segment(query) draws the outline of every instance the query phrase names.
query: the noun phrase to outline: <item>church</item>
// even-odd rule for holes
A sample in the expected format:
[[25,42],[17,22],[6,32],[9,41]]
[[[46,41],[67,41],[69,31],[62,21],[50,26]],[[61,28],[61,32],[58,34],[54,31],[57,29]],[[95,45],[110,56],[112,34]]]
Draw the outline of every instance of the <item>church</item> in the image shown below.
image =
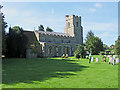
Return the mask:
[[[65,22],[64,33],[50,32],[40,31],[36,30],[32,31],[24,31],[25,34],[28,38],[29,44],[31,41],[32,43],[35,37],[36,39],[39,43],[39,47],[40,47],[38,51],[40,52],[36,54],[38,55],[36,56],[45,57],[49,57],[62,56],[63,54],[65,55],[67,54],[69,56],[73,56],[74,54],[74,52],[77,48],[77,46],[83,44],[83,27],[81,25],[81,16],[77,16],[73,15],[72,16],[66,15],[65,18]],[[31,55],[30,50],[28,47],[28,50],[26,52],[26,57],[32,57],[32,53]]]

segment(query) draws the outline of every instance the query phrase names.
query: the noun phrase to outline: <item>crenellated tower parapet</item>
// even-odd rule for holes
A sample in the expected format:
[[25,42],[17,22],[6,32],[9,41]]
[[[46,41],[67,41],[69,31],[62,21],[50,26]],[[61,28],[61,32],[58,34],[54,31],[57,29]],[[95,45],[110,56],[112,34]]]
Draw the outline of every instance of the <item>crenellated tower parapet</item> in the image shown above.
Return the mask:
[[76,42],[80,44],[84,43],[83,42],[83,27],[81,25],[81,16],[77,16],[73,15],[72,16],[66,15],[65,18],[65,24],[64,33],[65,33],[73,37],[75,37]]

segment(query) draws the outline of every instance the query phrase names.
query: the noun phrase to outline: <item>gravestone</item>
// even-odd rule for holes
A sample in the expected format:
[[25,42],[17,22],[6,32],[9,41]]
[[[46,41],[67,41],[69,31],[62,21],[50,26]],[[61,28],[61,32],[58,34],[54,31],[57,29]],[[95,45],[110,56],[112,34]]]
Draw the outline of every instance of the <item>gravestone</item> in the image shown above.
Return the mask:
[[109,57],[109,64],[112,63],[112,57]]
[[114,60],[117,56],[118,55],[113,55]]
[[116,64],[115,63],[115,58],[112,58],[112,65]]
[[119,58],[116,58],[116,63],[119,63]]
[[93,56],[91,59],[92,63],[94,60]]
[[99,62],[99,58],[97,56],[96,58],[96,62]]
[[106,62],[106,55],[104,55],[103,58],[103,62]]

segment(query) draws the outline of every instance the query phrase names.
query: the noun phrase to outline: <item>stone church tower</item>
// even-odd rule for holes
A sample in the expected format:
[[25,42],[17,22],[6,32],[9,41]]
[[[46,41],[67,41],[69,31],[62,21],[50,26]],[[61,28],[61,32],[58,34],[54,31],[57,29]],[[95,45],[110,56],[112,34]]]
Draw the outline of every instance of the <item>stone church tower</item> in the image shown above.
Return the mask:
[[81,25],[81,16],[77,17],[79,16],[71,15],[73,16],[66,15],[65,18],[65,24],[64,33],[65,33],[75,38],[76,42],[76,43],[81,44],[83,44],[83,27]]

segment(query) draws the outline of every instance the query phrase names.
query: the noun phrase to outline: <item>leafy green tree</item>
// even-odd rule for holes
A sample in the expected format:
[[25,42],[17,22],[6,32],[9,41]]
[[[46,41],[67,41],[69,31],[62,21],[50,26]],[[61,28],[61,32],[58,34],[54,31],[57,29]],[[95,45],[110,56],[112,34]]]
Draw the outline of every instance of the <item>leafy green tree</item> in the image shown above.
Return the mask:
[[24,35],[23,30],[23,29],[18,26],[15,26],[11,28],[10,26],[9,30],[9,34],[8,32],[6,43],[7,41],[7,57],[14,57],[18,58],[21,57],[25,57],[25,53],[27,44],[27,37]]
[[80,55],[79,54],[75,54],[77,55],[75,56],[79,61]]
[[74,54],[76,58],[80,58],[78,57],[82,58],[85,58],[86,54],[86,50],[85,52],[84,47],[83,45],[78,45],[77,50],[75,50]]
[[103,49],[104,51],[110,49],[106,44],[103,44]]
[[53,32],[53,30],[51,28],[47,27],[46,30],[48,32]]
[[94,33],[90,30],[87,34],[86,36],[86,40],[90,38],[90,37],[94,37]]
[[38,26],[38,30],[40,31],[44,31],[44,29],[43,25],[39,25],[41,26]]
[[120,37],[119,35],[118,40],[115,41],[115,54],[120,55]]
[[98,37],[95,37],[93,32],[91,31],[90,30],[87,34],[87,36],[85,40],[85,44],[87,51],[88,51],[92,54],[97,54],[101,51],[103,51],[103,44],[102,40]]
[[[0,13],[1,18],[2,17],[1,21],[2,19],[2,54],[5,55],[6,51],[6,36],[5,29],[7,28],[7,24],[4,18],[6,17],[2,14],[4,13]],[[3,6],[0,5],[0,10]]]

